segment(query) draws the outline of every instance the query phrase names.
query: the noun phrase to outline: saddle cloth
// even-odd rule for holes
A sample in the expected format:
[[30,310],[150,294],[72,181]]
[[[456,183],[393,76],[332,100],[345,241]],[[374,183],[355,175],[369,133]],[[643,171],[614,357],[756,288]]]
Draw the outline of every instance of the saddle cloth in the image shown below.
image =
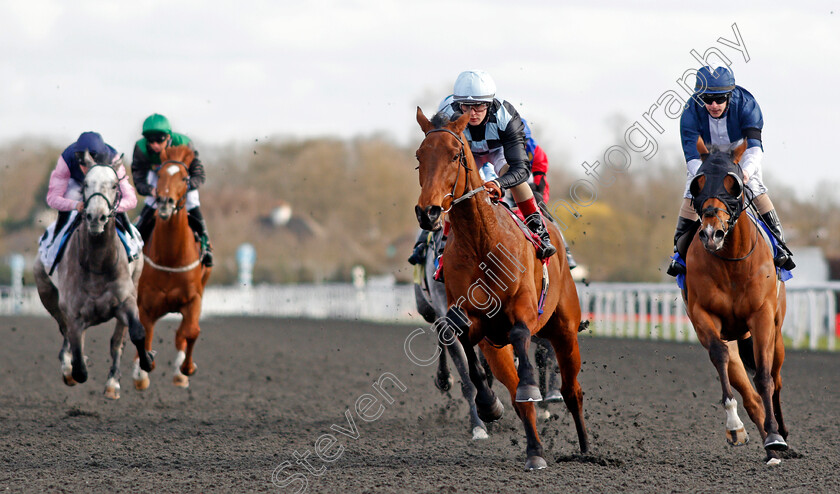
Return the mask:
[[[39,240],[38,254],[48,273],[52,274],[61,259],[67,243],[72,233],[77,227],[80,220],[77,211],[72,211],[68,219],[59,232],[55,232],[56,222],[51,223]],[[129,224],[132,233],[128,236],[120,227],[116,228],[118,235],[128,255],[129,262],[136,260],[142,252],[143,242],[140,233],[133,225]]]
[[[760,231],[764,240],[772,249],[774,257],[777,255],[780,248],[776,239],[772,234],[766,224],[761,220],[756,218],[751,211],[745,212],[751,220],[756,224],[761,226]],[[787,281],[793,277],[792,273],[788,270],[777,266],[776,270],[778,278],[782,281]],[[676,281],[680,289],[685,290],[685,275],[680,274],[676,276]],[[681,265],[686,266],[685,260],[682,257],[679,252],[670,257]]]

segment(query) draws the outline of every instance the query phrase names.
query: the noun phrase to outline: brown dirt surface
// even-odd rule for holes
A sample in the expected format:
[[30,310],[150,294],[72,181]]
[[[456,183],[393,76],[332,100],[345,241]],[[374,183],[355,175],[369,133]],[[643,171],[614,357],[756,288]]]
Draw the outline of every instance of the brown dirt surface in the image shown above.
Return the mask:
[[[400,492],[836,492],[840,485],[840,355],[789,351],[782,372],[785,386],[782,397],[792,451],[778,466],[766,467],[757,429],[738,408],[753,441],[738,449],[726,445],[719,383],[705,351],[699,345],[580,337],[583,366],[580,380],[585,393],[584,406],[592,452],[580,457],[572,421],[563,404],[551,404],[552,417],[539,425],[549,467],[544,471],[524,472],[525,435],[502,386],[493,385],[506,407],[504,418],[489,427],[489,440],[472,441],[459,385],[443,395],[433,386],[434,367],[419,367],[408,360],[402,347],[413,326],[349,322],[235,318],[205,318],[196,350],[197,371],[187,391],[171,385],[175,319],[161,322],[156,333],[157,365],[149,391],[134,391],[128,358],[123,360],[122,398],[114,403],[102,397],[109,361],[107,347],[113,325],[91,328],[87,334],[90,380],[71,389],[62,383],[57,356],[61,341],[55,323],[46,317],[0,317],[0,489],[33,492],[298,492]],[[391,404],[371,386],[389,372],[407,388],[404,392],[383,380],[382,392],[395,398]],[[433,349],[431,336],[414,339],[414,351]],[[381,410],[380,417],[366,422],[354,406],[358,402],[369,416]],[[295,460],[308,452],[311,472]],[[316,450],[334,459],[327,463],[316,457]]]

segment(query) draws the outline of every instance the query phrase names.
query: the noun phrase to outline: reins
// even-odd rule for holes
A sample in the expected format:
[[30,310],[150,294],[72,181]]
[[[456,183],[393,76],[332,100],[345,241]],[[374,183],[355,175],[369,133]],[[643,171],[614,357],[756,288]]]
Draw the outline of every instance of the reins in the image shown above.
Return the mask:
[[110,169],[114,172],[117,179],[117,186],[113,205],[111,202],[105,195],[99,192],[95,192],[89,196],[83,195],[84,198],[83,203],[84,208],[86,209],[89,203],[94,197],[98,196],[102,197],[105,201],[109,211],[108,217],[113,217],[115,214],[121,200],[122,195],[119,183],[121,180],[117,172],[112,166],[104,164],[97,164],[92,166],[88,170],[88,174],[93,168],[100,167],[105,167]]

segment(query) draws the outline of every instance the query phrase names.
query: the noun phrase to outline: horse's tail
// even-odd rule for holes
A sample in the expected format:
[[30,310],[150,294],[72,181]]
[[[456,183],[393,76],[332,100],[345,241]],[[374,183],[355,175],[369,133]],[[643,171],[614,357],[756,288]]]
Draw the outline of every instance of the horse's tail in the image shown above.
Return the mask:
[[749,338],[738,340],[737,344],[740,357],[746,369],[754,374],[757,368],[753,348],[753,344],[752,335]]

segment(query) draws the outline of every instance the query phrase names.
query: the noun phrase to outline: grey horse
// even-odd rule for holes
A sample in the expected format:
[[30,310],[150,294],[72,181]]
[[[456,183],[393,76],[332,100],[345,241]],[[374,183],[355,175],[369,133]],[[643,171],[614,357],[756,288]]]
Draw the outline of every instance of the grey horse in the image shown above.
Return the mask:
[[42,303],[58,324],[64,340],[59,355],[64,382],[69,386],[85,382],[88,376],[84,353],[84,333],[87,328],[116,318],[116,324],[110,345],[113,362],[106,382],[105,397],[119,399],[120,359],[127,329],[131,340],[139,352],[141,369],[152,371],[153,357],[145,349],[146,331],[138,319],[137,286],[143,263],[142,257],[131,263],[116,230],[115,214],[119,201],[119,178],[116,171],[123,162],[122,156],[113,164],[97,164],[86,151],[84,159],[87,170],[82,190],[84,205],[83,218],[68,241],[62,260],[50,275],[39,257],[34,266],[34,276]]
[[[445,334],[438,334],[437,342],[439,349],[438,366],[435,378],[435,386],[443,392],[448,391],[454,383],[447,360],[448,353],[461,379],[461,387],[462,393],[469,406],[470,428],[474,440],[488,438],[486,426],[478,416],[475,402],[476,390],[470,379],[465,352],[458,338],[451,334],[451,326],[447,324],[434,325],[438,331]],[[424,275],[418,284],[414,284],[415,298],[418,311],[427,322],[433,324],[446,315],[448,307],[445,284],[434,280],[435,260],[444,247],[442,229],[432,233],[425,258]],[[540,418],[547,419],[550,415],[547,411],[547,402],[563,401],[557,385],[557,369],[556,358],[547,341],[541,338],[534,337],[537,367],[539,371],[539,381],[542,394],[547,397],[540,405]],[[482,356],[486,374],[490,380],[493,376]]]

